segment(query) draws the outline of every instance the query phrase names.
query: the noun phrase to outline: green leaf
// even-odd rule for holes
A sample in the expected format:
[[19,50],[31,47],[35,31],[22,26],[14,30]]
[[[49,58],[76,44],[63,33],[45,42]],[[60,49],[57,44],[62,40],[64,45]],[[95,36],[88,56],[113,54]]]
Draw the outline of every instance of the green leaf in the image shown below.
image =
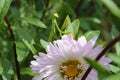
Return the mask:
[[77,19],[75,20],[67,26],[66,30],[65,31],[65,32],[69,32],[75,35],[78,33],[79,29],[80,22],[79,19]]
[[3,65],[2,67],[1,57],[0,59],[0,76],[3,72]]
[[75,35],[78,33],[79,29],[80,22],[79,19],[77,19],[73,21],[72,24],[72,25],[74,32]]
[[20,38],[22,38],[26,40],[30,43],[32,43],[30,42],[34,39],[33,38],[28,31],[27,31],[23,28],[16,26],[17,28],[16,27],[17,34],[18,34]]
[[45,47],[44,49],[42,45],[41,47],[41,44],[36,43],[34,44],[33,45],[37,52],[45,52]]
[[46,48],[49,43],[46,41],[42,39],[41,38],[40,42],[43,48],[46,49]]
[[61,28],[61,30],[64,30],[71,22],[70,17],[67,15],[65,19]]
[[32,72],[31,68],[22,68],[20,73],[23,75],[35,76],[34,75]]
[[16,49],[18,57],[19,58],[17,58],[19,62],[22,62],[28,55],[28,50],[26,46],[21,42],[15,42],[16,44]]
[[118,56],[114,54],[108,54],[108,57],[112,59],[112,61],[119,65],[120,65],[120,56]]
[[33,45],[32,45],[34,42],[33,37],[29,34],[31,33],[29,33],[24,29],[20,27],[17,26],[17,30],[16,28],[17,33],[21,39],[28,48],[33,54],[36,54],[37,52]]
[[94,36],[99,37],[100,31],[87,31],[89,32],[85,33],[85,38],[86,36],[87,40],[89,40],[94,37]]
[[92,67],[97,70],[98,74],[99,80],[101,80],[107,76],[111,75],[107,70],[96,61],[89,58],[85,58],[85,59],[90,65]]
[[99,18],[95,17],[80,17],[80,21],[84,21],[86,23],[88,21],[98,24],[101,24],[101,20]]
[[110,65],[111,70],[110,68],[110,70],[115,73],[120,72],[120,68],[114,65]]
[[11,76],[13,75],[10,75],[14,73],[10,73],[10,71],[12,68],[12,66],[8,59],[4,58],[3,58],[0,60],[3,68],[2,76],[3,80],[11,80]]
[[120,18],[120,10],[117,6],[113,1],[114,0],[101,0],[106,7],[110,10],[112,14]]
[[91,30],[90,23],[87,21],[83,19],[84,20],[80,19],[80,23],[82,23],[80,25],[81,29],[89,31]]
[[4,6],[5,0],[0,0],[0,14],[2,10],[2,9]]
[[99,19],[95,17],[91,18],[90,17],[90,21],[95,22],[93,23],[101,24],[101,23],[100,19]]
[[119,34],[118,28],[117,30],[115,26],[112,26],[111,32],[110,36],[111,34],[111,39],[112,39],[118,36]]
[[116,51],[118,56],[120,56],[120,42],[117,42],[115,46]]
[[113,75],[109,76],[108,76],[104,79],[102,80],[119,80],[120,78],[120,73],[116,74]]
[[30,17],[29,18],[23,17],[25,18],[21,18],[23,19],[27,22],[33,25],[43,28],[47,28],[47,27],[43,22],[38,19]]
[[108,73],[108,71],[96,61],[89,58],[85,57],[85,59],[91,66],[92,67],[98,71]]
[[72,24],[73,23],[69,24],[65,30],[65,32],[68,32],[74,34],[74,30],[73,29]]
[[32,44],[27,41],[28,40],[23,39],[22,40],[32,53],[35,54],[37,53],[37,51]]
[[6,14],[9,8],[12,1],[13,0],[0,0],[0,18],[3,18]]

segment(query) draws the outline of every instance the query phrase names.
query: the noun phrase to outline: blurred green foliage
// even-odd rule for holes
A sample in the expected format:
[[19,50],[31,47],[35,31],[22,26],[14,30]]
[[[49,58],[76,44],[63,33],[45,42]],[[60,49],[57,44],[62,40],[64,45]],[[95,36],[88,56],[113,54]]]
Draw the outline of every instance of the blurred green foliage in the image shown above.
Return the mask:
[[[118,35],[119,35],[120,29],[120,1],[118,0],[0,0],[0,76],[0,80],[17,80],[15,66],[14,54],[13,43],[15,43],[16,47],[15,47],[17,54],[17,58],[20,64],[20,71],[22,79],[23,80],[31,80],[34,75],[31,70],[30,67],[30,61],[33,60],[33,55],[36,54],[37,56],[38,52],[45,52],[46,45],[51,41],[58,39],[64,34],[68,34],[70,33],[74,34],[76,40],[79,36],[84,35],[86,36],[88,40],[93,36],[101,36],[98,40],[97,44],[102,44],[105,46],[110,41]],[[120,77],[119,78],[120,72],[120,42],[119,42],[111,49],[110,53],[116,53],[113,55],[114,54],[107,55],[113,60],[113,64],[111,64],[111,71],[115,74],[102,80],[118,80]],[[5,15],[8,19],[11,27],[15,38],[14,42],[12,41],[8,26],[5,21]],[[92,66],[92,62],[97,65],[98,64],[93,61],[88,59],[88,63],[90,60]],[[100,70],[99,68],[96,70]]]

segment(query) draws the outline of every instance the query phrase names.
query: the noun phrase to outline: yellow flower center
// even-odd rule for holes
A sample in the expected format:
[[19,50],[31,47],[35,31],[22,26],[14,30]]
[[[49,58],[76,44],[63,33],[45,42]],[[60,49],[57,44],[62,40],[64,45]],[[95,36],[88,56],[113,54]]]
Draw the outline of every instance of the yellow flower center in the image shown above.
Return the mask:
[[65,74],[72,77],[77,75],[78,74],[78,70],[77,66],[73,65],[71,65],[67,66],[67,69],[65,70]]
[[62,64],[60,69],[61,75],[64,79],[65,80],[75,80],[75,78],[78,78],[80,73],[81,75],[83,71],[83,67],[82,63],[77,60],[69,60],[63,63]]

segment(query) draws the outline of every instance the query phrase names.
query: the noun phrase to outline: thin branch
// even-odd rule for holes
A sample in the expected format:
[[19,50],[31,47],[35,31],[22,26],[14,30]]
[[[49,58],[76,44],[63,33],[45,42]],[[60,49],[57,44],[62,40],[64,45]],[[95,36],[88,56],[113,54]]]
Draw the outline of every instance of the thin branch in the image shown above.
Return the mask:
[[41,20],[42,22],[48,9],[49,4],[50,0],[47,0],[47,2],[44,10],[42,14]]
[[7,25],[10,35],[11,39],[13,43],[13,48],[15,61],[16,72],[17,74],[18,80],[21,80],[20,74],[20,70],[19,63],[17,59],[16,47],[14,34],[13,33],[10,23],[6,15],[4,18],[4,19]]
[[[117,37],[108,44],[103,50],[97,57],[96,60],[99,61],[103,55],[105,55],[106,52],[112,47],[119,41],[120,41],[120,35]],[[93,68],[89,67],[83,76],[81,80],[85,80],[89,74],[92,69]]]

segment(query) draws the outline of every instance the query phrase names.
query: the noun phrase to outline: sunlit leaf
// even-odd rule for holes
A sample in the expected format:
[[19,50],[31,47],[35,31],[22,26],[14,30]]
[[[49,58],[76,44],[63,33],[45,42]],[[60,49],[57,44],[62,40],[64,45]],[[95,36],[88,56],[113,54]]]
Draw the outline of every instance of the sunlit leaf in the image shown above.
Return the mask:
[[112,65],[110,65],[111,70],[110,68],[110,70],[115,73],[119,72],[120,70],[120,68],[116,66]]
[[88,40],[89,40],[94,37],[97,36],[95,37],[99,37],[100,33],[100,31],[87,31],[89,32],[85,33],[85,35],[87,39]]
[[32,53],[35,54],[37,53],[37,51],[33,45],[26,40],[24,39],[22,39],[22,40]]
[[27,22],[33,25],[43,28],[47,28],[47,27],[43,22],[38,19],[30,17],[27,18],[23,17],[25,18],[21,18],[23,19]]
[[2,9],[4,6],[5,0],[0,0],[0,14],[2,10]]
[[78,32],[79,30],[80,23],[79,19],[77,19],[73,21],[72,24],[72,25],[74,32],[75,36]]
[[114,54],[108,54],[108,57],[112,59],[112,61],[119,65],[120,65],[120,56],[118,56]]
[[71,22],[70,17],[67,15],[65,19],[61,28],[61,30],[64,30]]
[[109,9],[112,14],[120,18],[120,10],[116,4],[115,4],[113,0],[100,0],[104,3],[102,4],[106,4],[104,5]]
[[65,32],[69,32],[75,35],[78,33],[79,29],[80,22],[79,19],[77,19],[75,20],[67,26],[66,30],[65,31]]
[[0,0],[0,18],[3,18],[6,14],[7,13],[9,8],[12,1],[13,0]]
[[41,38],[40,42],[44,49],[45,48],[46,50],[46,48],[49,43],[46,41],[42,39]]

